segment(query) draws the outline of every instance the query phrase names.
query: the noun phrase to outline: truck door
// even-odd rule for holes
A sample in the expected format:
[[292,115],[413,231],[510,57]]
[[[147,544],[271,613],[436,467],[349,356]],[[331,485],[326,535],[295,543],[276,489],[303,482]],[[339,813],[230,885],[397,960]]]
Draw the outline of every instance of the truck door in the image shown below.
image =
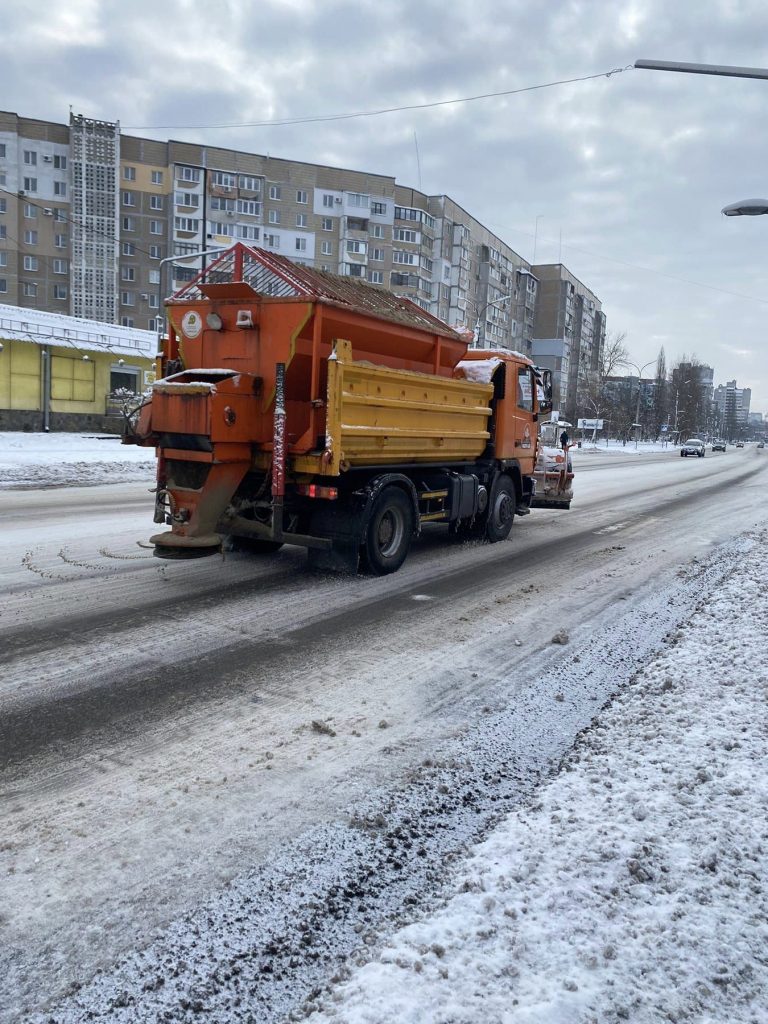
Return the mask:
[[515,445],[520,457],[533,456],[535,449],[535,426],[533,422],[535,380],[533,368],[528,366],[517,366],[515,424]]

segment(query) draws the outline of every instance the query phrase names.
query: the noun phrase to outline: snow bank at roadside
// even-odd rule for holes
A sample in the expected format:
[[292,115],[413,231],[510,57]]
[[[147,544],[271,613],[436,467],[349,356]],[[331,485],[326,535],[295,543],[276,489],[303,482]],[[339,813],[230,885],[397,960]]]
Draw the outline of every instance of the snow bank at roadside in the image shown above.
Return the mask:
[[768,907],[765,878],[768,859],[768,649],[768,575],[761,559],[744,562],[687,628],[670,639],[669,651],[649,665],[580,738],[562,771],[538,793],[537,803],[509,816],[472,854],[451,884],[451,895],[440,909],[397,932],[368,964],[355,969],[310,1019],[313,1024],[336,1020],[356,1024],[455,1022],[463,1024],[602,1024],[627,1020],[640,1024],[662,1021],[765,1022],[768,985]]
[[10,489],[40,487],[79,486],[140,480],[153,480],[155,460],[154,450],[121,444],[120,436],[91,434],[0,432],[0,489]]

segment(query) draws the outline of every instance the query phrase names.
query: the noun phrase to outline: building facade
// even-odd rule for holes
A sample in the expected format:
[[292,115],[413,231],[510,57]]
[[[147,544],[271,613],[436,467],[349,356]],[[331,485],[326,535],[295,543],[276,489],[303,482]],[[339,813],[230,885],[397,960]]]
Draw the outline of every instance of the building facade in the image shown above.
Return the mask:
[[578,409],[578,396],[580,385],[585,384],[598,371],[602,349],[605,341],[605,318],[600,300],[561,263],[546,265],[534,265],[530,269],[538,282],[531,350],[534,360],[540,365],[552,370],[555,407],[562,411],[567,421],[574,422],[583,411]]
[[[363,280],[405,296],[454,327],[472,330],[478,346],[510,348],[533,355],[533,339],[551,336],[534,330],[535,315],[549,316],[549,300],[540,302],[539,276],[519,254],[446,195],[432,196],[399,184],[393,177],[202,145],[149,140],[122,134],[118,123],[95,121],[72,113],[69,125],[37,121],[0,111],[0,302],[117,323],[127,328],[160,331],[163,298],[182,287],[204,267],[212,252],[239,241],[285,255],[296,262]],[[559,335],[577,350],[591,360],[600,303],[561,266],[556,275],[574,285],[573,296],[564,295]],[[543,268],[548,290],[554,279],[551,268]]]

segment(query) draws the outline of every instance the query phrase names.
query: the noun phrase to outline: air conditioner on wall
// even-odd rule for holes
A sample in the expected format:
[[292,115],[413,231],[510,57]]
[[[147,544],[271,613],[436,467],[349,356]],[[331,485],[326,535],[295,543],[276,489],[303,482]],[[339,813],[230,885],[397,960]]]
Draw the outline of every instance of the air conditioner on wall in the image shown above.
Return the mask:
[[335,197],[334,201],[336,202],[334,203],[340,204],[342,203],[342,199],[339,197]]
[[52,156],[48,155],[44,155],[43,157],[43,161],[47,163],[51,163],[53,160]]
[[42,213],[46,216],[53,216],[53,212],[54,212],[52,208],[44,208]]

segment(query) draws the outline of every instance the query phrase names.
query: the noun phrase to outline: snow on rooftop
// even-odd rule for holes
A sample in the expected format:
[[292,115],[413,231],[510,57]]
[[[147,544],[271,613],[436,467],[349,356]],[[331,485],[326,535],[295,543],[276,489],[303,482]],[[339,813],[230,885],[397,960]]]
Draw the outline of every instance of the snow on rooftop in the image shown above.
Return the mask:
[[71,347],[74,351],[102,352],[117,355],[152,359],[157,349],[157,335],[153,332],[22,307],[0,304],[0,338],[42,345],[54,345],[60,347]]

